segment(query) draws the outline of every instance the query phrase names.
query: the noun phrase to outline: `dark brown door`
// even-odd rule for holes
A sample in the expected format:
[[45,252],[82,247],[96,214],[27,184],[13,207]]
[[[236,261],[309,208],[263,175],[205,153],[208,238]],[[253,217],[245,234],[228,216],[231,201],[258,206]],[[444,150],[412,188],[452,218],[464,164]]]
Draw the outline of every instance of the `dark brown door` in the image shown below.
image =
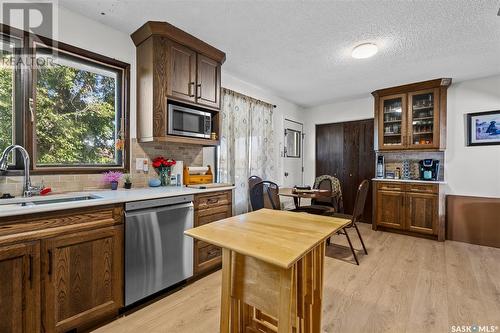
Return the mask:
[[401,230],[405,229],[404,221],[405,219],[405,207],[404,203],[405,199],[405,193],[400,191],[393,191],[377,190],[377,212],[376,221],[377,225]]
[[193,102],[195,102],[196,66],[196,52],[186,47],[169,40],[168,45],[170,57],[170,67],[169,72],[170,76],[168,80],[167,95],[175,98]]
[[436,194],[418,193],[407,193],[406,197],[407,229],[410,231],[429,234],[433,234],[437,235],[437,224],[438,214],[437,210],[438,202],[438,197]]
[[39,248],[39,242],[34,242],[16,245],[0,247],[0,332],[10,332],[14,333],[29,332],[40,332],[39,300],[40,294],[39,284],[40,286],[39,273],[40,269]]
[[200,54],[198,54],[197,77],[197,95],[196,102],[199,104],[209,106],[209,107],[220,108],[220,100],[221,68],[219,63],[211,59]]
[[[350,214],[353,210],[357,189],[362,180],[367,179],[369,180],[374,177],[375,159],[375,155],[373,146],[374,130],[374,123],[373,119],[339,123],[316,125],[316,177],[325,174],[336,176],[340,181],[342,188],[344,203],[344,212]],[[364,212],[362,220],[371,224],[372,216],[372,197],[369,195],[366,200]]]
[[46,332],[64,332],[76,328],[84,327],[89,323],[95,324],[101,320],[114,316],[123,304],[123,277],[122,226],[113,226],[61,236],[42,241],[42,248],[45,279],[43,301],[45,308],[43,316]]

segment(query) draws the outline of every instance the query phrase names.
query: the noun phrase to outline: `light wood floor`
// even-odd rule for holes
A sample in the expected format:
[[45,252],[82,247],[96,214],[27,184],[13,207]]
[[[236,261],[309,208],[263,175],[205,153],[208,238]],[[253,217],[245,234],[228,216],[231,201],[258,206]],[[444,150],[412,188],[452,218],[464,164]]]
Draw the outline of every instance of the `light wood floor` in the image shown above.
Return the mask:
[[[368,248],[369,256],[359,255],[360,267],[342,259],[350,259],[350,251],[336,247],[328,247],[325,269],[323,316],[323,332],[451,332],[451,325],[500,325],[500,249],[485,247],[450,241],[442,243],[434,241],[389,233],[372,231],[369,225],[361,225],[362,233]],[[218,332],[221,275],[219,271],[151,305],[111,323],[95,331],[100,333],[137,332],[199,333]],[[344,236],[336,236],[331,239],[337,244],[346,244]],[[353,230],[352,235],[355,240],[355,248],[360,246]]]

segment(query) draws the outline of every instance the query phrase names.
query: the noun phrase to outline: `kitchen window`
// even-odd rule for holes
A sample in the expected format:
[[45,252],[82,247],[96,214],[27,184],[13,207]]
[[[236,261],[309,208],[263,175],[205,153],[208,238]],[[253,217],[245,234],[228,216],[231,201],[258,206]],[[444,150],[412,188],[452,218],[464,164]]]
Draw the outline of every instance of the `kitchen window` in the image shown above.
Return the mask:
[[[37,36],[37,43],[26,33],[20,33],[25,38],[14,48],[20,55],[21,70],[8,65],[0,67],[0,150],[13,143],[23,145],[30,153],[32,168],[35,173],[54,172],[99,172],[105,170],[128,170],[128,107],[129,65],[95,53]],[[1,50],[3,59],[10,57],[8,43],[12,44],[11,39],[2,40]],[[24,97],[16,105],[16,87],[23,92]],[[12,160],[12,169],[22,169],[22,161]]]

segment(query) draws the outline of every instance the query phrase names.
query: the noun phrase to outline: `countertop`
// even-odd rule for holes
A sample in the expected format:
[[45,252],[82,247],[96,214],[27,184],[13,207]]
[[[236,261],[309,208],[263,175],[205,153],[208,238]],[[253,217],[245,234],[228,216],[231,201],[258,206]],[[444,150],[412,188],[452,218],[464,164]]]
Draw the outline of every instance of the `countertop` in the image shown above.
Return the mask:
[[[12,216],[37,213],[54,211],[78,208],[122,203],[136,201],[197,194],[234,189],[234,186],[218,187],[220,188],[199,189],[184,187],[175,187],[142,188],[125,190],[127,189],[112,190],[77,192],[61,194],[52,194],[41,197],[6,199],[0,199],[0,217]],[[36,205],[22,206],[15,204],[21,201],[28,202],[45,198],[48,199],[55,199],[71,197],[77,196],[95,196],[95,199]]]
[[403,179],[396,179],[376,178],[372,178],[372,181],[376,181],[393,182],[415,183],[434,184],[447,184],[447,182],[445,181],[441,181],[423,180]]
[[220,247],[229,249],[243,255],[249,256],[283,268],[289,268],[307,253],[351,221],[347,219],[308,214],[299,214],[295,212],[266,209],[260,210],[235,216],[207,224],[185,231],[186,235]]

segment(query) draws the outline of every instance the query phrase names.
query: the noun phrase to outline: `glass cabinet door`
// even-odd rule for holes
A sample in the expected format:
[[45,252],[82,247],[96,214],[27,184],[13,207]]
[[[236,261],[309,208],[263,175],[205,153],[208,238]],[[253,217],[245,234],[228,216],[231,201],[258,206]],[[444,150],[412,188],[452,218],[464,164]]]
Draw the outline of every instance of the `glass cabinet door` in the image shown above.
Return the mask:
[[409,143],[412,148],[431,148],[436,146],[438,140],[437,136],[439,127],[438,102],[437,97],[438,95],[437,90],[431,89],[433,90],[422,91],[411,93],[409,95],[409,123],[408,125]]
[[405,93],[400,95],[396,95],[383,97],[380,100],[380,119],[379,124],[382,124],[379,130],[379,149],[384,149],[388,150],[393,149],[400,149],[404,148],[405,144],[406,126],[405,128],[406,114],[406,97]]

